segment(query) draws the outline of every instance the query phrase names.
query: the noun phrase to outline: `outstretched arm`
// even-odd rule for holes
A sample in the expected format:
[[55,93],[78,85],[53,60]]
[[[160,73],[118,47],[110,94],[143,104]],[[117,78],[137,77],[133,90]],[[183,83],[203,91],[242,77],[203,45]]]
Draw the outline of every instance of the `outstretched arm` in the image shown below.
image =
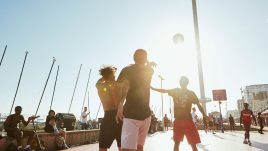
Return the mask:
[[21,118],[22,123],[26,126],[33,120],[37,117],[33,116],[29,117],[27,121],[26,122],[23,116]]
[[151,87],[152,90],[162,93],[169,93],[169,90],[165,89],[160,89]]

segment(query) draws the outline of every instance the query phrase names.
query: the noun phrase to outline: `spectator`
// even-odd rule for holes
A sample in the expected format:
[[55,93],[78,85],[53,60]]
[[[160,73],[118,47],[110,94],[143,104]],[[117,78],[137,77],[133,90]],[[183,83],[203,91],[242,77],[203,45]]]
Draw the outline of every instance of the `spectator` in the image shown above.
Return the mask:
[[214,134],[215,134],[215,130],[216,130],[214,123],[214,119],[215,120],[212,114],[209,115],[209,120],[208,124],[209,126],[209,130]]
[[65,141],[66,137],[66,134],[64,130],[60,129],[59,130],[56,126],[56,118],[55,116],[51,116],[49,121],[49,125],[51,125],[52,126],[54,131],[53,132],[56,136],[56,144],[59,149],[67,149],[69,148],[66,143]]
[[46,116],[46,121],[44,130],[48,133],[53,133],[54,131],[54,130],[53,126],[49,124],[51,117],[55,116],[55,111],[54,110],[50,110],[48,113],[47,118]]
[[167,114],[165,114],[164,119],[164,131],[168,131],[168,124],[169,118],[168,120]]
[[261,115],[261,112],[259,112],[258,115],[258,117],[257,117],[260,128],[258,131],[260,134],[265,134],[263,133],[264,123],[264,119]]
[[235,130],[235,124],[234,119],[230,113],[229,120],[230,130],[233,131]]
[[192,108],[192,114],[191,112],[192,118],[192,119],[196,127],[197,127],[198,120],[198,116],[197,116],[195,107]]
[[[9,115],[4,123],[4,128],[7,133],[7,136],[13,138],[17,140],[18,147],[18,151],[29,151],[31,150],[30,145],[32,142],[34,138],[34,132],[32,131],[23,131],[23,134],[22,132],[17,126],[21,121],[25,127],[26,126],[30,123],[30,122],[36,118],[37,117],[32,116],[28,118],[28,121],[25,121],[24,117],[21,115],[22,109],[22,107],[20,106],[16,106],[15,109],[15,114],[13,114]],[[26,147],[23,150],[22,146],[22,142],[23,136],[29,136]]]
[[87,118],[90,113],[89,111],[87,114],[87,107],[84,107],[84,110],[81,114],[81,124],[82,128],[80,129],[84,130],[88,128],[87,122],[88,120],[88,118]]

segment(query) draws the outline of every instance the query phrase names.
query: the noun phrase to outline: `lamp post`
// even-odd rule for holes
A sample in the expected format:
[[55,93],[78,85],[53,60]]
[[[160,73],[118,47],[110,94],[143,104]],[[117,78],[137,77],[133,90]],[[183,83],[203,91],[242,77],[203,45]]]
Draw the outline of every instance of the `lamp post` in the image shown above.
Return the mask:
[[[162,105],[161,110],[161,115],[162,121],[164,124],[164,119],[163,106],[163,93],[161,93],[161,101]],[[164,78],[160,75],[158,76],[160,79],[160,83],[161,85],[160,86],[162,90],[163,87],[163,82]],[[164,128],[163,129],[164,131]]]
[[173,121],[172,112],[172,98],[170,97],[169,96],[170,100],[170,111],[171,121]]
[[220,120],[221,132],[224,133],[223,121],[221,108],[221,104],[222,104],[221,100],[219,100],[219,106],[220,116]]
[[205,96],[204,83],[203,77],[202,60],[200,44],[199,33],[198,20],[197,13],[196,0],[192,0],[193,16],[194,22],[195,36],[195,40],[197,52],[198,69],[199,77],[199,83],[201,99],[201,102],[205,112],[206,114],[206,102],[203,100],[205,100]]

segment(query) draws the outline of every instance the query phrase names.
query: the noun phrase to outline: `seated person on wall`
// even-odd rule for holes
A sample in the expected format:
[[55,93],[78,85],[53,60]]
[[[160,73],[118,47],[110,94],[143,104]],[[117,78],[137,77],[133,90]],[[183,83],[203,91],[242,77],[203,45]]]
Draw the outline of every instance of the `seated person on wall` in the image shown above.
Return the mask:
[[[9,115],[4,123],[4,128],[7,133],[7,136],[12,138],[16,139],[18,146],[18,151],[29,151],[31,150],[30,146],[34,138],[34,132],[32,131],[24,131],[20,130],[17,126],[21,121],[25,127],[26,126],[28,125],[30,121],[34,120],[37,117],[32,116],[28,118],[28,121],[25,121],[24,117],[21,115],[22,109],[22,107],[20,106],[16,106],[15,109],[15,114],[13,114]],[[23,150],[22,146],[22,142],[23,136],[29,136],[27,144],[25,148]]]
[[[46,119],[45,128],[44,127],[45,132],[50,133],[54,133],[54,129],[53,125],[50,124],[50,121],[52,117],[54,120],[55,116],[55,112],[54,110],[50,110],[48,113],[48,115]],[[59,123],[60,123],[58,130],[59,130],[59,134],[65,139],[66,138],[66,134],[64,130],[63,131],[64,127],[64,123],[60,121]]]
[[51,117],[55,116],[55,111],[54,110],[50,110],[48,113],[47,118],[46,116],[45,129],[44,127],[45,132],[50,133],[54,133],[54,129],[52,125],[49,124],[49,122],[51,118]]
[[66,134],[64,130],[60,129],[59,130],[56,126],[56,120],[55,116],[51,116],[49,119],[49,125],[53,128],[53,132],[56,136],[56,144],[59,149],[67,149],[69,148],[66,143],[65,141],[66,137]]

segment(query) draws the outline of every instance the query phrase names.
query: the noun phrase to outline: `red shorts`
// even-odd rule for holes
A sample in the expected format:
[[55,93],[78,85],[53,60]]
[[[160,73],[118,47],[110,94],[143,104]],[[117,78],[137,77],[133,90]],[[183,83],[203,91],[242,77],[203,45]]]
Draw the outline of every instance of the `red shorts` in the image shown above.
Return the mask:
[[173,137],[174,141],[178,141],[179,142],[183,141],[184,136],[186,136],[187,140],[189,144],[196,144],[201,143],[200,137],[198,132],[192,120],[175,120],[174,123],[173,133]]

